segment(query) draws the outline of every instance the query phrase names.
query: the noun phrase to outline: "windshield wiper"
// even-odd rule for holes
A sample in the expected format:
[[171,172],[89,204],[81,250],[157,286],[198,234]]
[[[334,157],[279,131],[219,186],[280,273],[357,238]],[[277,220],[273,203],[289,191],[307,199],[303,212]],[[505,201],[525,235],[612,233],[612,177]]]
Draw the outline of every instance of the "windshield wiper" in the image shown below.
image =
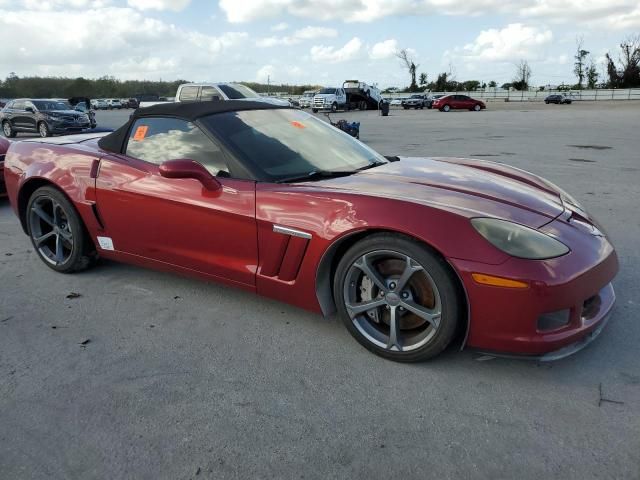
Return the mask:
[[300,181],[307,181],[323,179],[330,178],[335,178],[352,175],[359,170],[345,171],[314,170],[304,175],[301,175],[280,179],[276,182],[281,183],[286,183]]
[[364,166],[357,169],[357,171],[362,171],[376,167],[381,166],[386,164],[387,162],[376,161]]

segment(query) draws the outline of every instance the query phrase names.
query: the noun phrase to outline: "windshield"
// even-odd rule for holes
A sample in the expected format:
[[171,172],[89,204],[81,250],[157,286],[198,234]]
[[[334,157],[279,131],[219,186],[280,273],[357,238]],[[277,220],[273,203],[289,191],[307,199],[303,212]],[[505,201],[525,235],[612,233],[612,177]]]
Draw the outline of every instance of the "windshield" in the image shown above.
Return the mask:
[[262,177],[270,182],[296,177],[304,177],[317,172],[351,172],[388,162],[383,156],[336,128],[304,112],[290,109],[271,109],[267,110],[253,110],[215,114],[203,119],[203,123],[231,150],[245,162],[261,173]]
[[334,94],[336,93],[336,89],[334,88],[323,88],[325,89],[320,90],[319,94]]
[[243,85],[239,84],[219,84],[218,88],[223,91],[228,98],[232,100],[236,99],[251,98],[259,98],[259,96],[256,92],[249,88]]
[[313,92],[304,92],[303,95],[303,97],[312,97],[316,94]]
[[32,101],[35,107],[40,111],[66,110],[71,110],[71,106],[65,102],[52,100],[48,100],[46,101]]

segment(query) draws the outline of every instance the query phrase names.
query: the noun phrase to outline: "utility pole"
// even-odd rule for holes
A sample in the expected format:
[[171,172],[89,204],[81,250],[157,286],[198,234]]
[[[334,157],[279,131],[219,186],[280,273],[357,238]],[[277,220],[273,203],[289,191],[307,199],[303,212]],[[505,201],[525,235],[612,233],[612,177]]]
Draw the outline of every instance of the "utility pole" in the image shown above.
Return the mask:
[[268,75],[267,88],[267,92],[269,96],[270,93],[270,75]]

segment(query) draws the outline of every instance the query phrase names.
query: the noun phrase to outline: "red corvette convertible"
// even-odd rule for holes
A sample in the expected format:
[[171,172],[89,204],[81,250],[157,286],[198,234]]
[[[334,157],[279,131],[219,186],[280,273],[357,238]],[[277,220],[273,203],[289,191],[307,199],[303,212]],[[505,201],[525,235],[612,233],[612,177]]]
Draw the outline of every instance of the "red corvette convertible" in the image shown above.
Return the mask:
[[136,111],[124,126],[113,132],[12,142],[6,155],[5,174],[10,203],[44,264],[59,272],[70,273],[89,267],[99,257],[191,275],[232,285],[323,314],[337,311],[351,334],[370,351],[396,361],[419,361],[435,356],[458,337],[463,345],[489,352],[547,360],[563,357],[589,344],[604,328],[616,299],[611,283],[619,268],[616,253],[600,227],[570,196],[552,184],[527,172],[485,161],[454,158],[385,158],[346,134],[301,111],[259,103],[230,101],[220,102],[164,104]]

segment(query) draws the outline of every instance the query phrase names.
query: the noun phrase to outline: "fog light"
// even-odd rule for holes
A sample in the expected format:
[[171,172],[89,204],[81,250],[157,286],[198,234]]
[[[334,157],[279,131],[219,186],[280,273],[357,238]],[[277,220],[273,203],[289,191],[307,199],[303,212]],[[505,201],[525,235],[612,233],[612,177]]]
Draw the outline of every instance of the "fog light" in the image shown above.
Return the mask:
[[542,315],[538,318],[537,327],[538,331],[544,332],[556,330],[561,328],[569,324],[570,318],[570,312],[569,308],[564,310],[548,313]]

